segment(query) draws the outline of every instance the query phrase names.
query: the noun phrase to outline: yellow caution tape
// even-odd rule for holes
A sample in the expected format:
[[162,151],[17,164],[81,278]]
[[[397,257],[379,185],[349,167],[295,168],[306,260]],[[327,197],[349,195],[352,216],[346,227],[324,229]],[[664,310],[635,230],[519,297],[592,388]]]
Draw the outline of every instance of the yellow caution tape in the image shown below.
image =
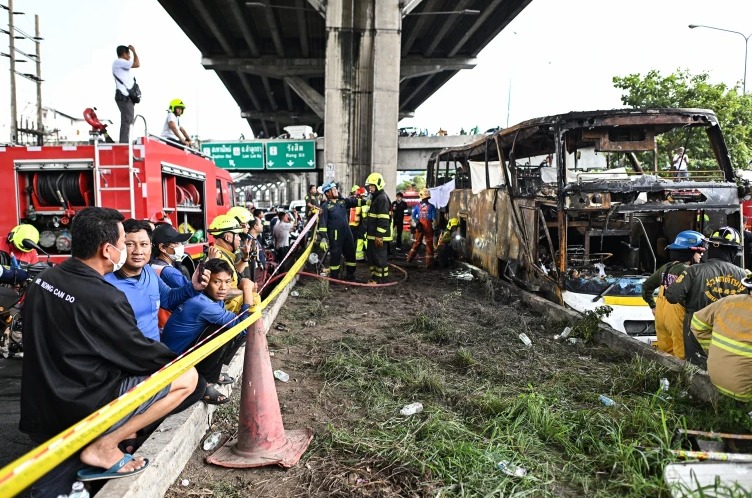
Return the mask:
[[[0,469],[0,496],[15,496],[21,492],[59,464],[92,441],[185,372],[225,344],[258,320],[262,316],[261,311],[269,305],[295,277],[307,260],[313,246],[313,236],[308,246],[289,271],[281,281],[253,312],[239,323],[194,350],[189,351],[150,376],[127,393],[114,400],[82,420]],[[306,235],[304,230],[300,237]]]
[[603,298],[604,304],[609,305],[634,306],[648,306],[641,296],[604,296]]

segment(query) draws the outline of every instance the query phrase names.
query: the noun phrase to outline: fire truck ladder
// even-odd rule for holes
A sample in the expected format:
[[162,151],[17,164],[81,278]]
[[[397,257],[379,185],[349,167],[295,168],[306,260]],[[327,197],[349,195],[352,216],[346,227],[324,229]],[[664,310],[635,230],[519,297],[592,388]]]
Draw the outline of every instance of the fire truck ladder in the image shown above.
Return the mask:
[[[132,141],[127,144],[101,144],[98,142],[94,142],[94,177],[95,205],[99,206],[103,206],[103,202],[108,200],[103,198],[107,192],[116,192],[120,191],[129,193],[129,203],[128,208],[117,209],[127,218],[135,218],[135,190],[134,176],[138,174],[139,170],[134,167],[134,149]],[[102,158],[100,151],[104,150],[113,151],[113,153],[105,156],[114,158],[123,156],[115,154],[114,151],[121,147],[123,148],[127,147],[128,164],[106,163],[102,164]],[[115,170],[125,170],[126,168],[129,172],[128,177],[128,186],[109,186],[106,176]],[[136,158],[136,160],[144,160],[141,158]]]

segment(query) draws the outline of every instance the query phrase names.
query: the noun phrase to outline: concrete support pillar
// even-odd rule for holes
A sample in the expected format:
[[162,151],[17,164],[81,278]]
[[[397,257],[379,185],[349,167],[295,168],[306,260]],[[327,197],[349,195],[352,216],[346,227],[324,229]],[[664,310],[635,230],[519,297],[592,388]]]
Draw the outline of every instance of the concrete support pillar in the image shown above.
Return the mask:
[[401,32],[401,19],[400,0],[329,0],[326,13],[327,35],[325,97],[325,135],[324,140],[325,162],[333,164],[334,168],[325,170],[325,180],[336,179],[346,192],[354,184],[361,184],[372,170],[382,173],[387,184],[387,192],[393,194],[396,185]]

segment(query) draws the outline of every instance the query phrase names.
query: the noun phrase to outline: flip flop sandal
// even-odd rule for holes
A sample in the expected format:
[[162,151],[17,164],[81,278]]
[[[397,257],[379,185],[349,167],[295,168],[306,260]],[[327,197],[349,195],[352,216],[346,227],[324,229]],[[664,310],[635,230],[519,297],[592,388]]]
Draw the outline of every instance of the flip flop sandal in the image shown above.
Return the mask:
[[132,476],[143,472],[149,465],[149,459],[144,459],[144,464],[141,468],[126,472],[119,472],[117,471],[135,458],[130,454],[125,454],[122,459],[115,464],[110,468],[106,470],[98,467],[88,467],[77,472],[77,479],[83,482],[88,481],[112,479]]
[[225,385],[232,384],[235,382],[235,378],[225,373],[220,374],[220,378],[216,383],[220,385]]
[[229,402],[230,400],[229,396],[224,395],[211,385],[207,385],[203,399],[204,402],[208,404],[221,405]]

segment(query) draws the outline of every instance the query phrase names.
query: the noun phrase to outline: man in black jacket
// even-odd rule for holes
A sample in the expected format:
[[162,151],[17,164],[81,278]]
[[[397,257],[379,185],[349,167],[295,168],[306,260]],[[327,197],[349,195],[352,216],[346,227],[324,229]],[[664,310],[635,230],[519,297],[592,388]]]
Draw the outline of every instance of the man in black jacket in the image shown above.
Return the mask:
[[394,230],[394,238],[395,246],[397,251],[402,251],[402,238],[404,219],[405,212],[408,206],[404,200],[402,192],[396,192],[396,200],[391,203],[391,213]]
[[318,231],[321,238],[321,246],[326,252],[328,248],[330,257],[329,276],[335,279],[339,278],[342,259],[345,259],[345,281],[354,281],[356,268],[356,248],[352,233],[349,226],[349,215],[350,209],[359,207],[365,202],[358,198],[342,198],[335,182],[327,182],[322,185],[321,189],[325,196],[326,200],[321,206],[321,216]]
[[[119,269],[125,261],[126,251],[122,214],[112,208],[89,207],[75,215],[71,228],[73,257],[41,273],[29,287],[23,310],[24,357],[22,375],[20,430],[39,443],[51,438],[112,401],[175,358],[174,354],[162,343],[146,338],[137,326],[132,309],[125,295],[102,278],[105,274]],[[78,480],[108,479],[141,472],[149,463],[145,459],[124,454],[117,445],[136,432],[169,414],[197,388],[198,376],[195,369],[191,368],[109,429],[80,452],[80,461],[90,467],[79,471]],[[68,459],[34,486],[45,487],[44,496],[67,492],[76,478],[75,469],[81,466],[73,459]]]
[[390,209],[390,201],[384,190],[385,183],[382,174],[374,172],[370,174],[366,180],[365,184],[371,194],[371,202],[367,217],[366,230],[367,242],[366,256],[371,272],[371,279],[369,283],[385,283],[388,276],[387,245],[392,239]]

